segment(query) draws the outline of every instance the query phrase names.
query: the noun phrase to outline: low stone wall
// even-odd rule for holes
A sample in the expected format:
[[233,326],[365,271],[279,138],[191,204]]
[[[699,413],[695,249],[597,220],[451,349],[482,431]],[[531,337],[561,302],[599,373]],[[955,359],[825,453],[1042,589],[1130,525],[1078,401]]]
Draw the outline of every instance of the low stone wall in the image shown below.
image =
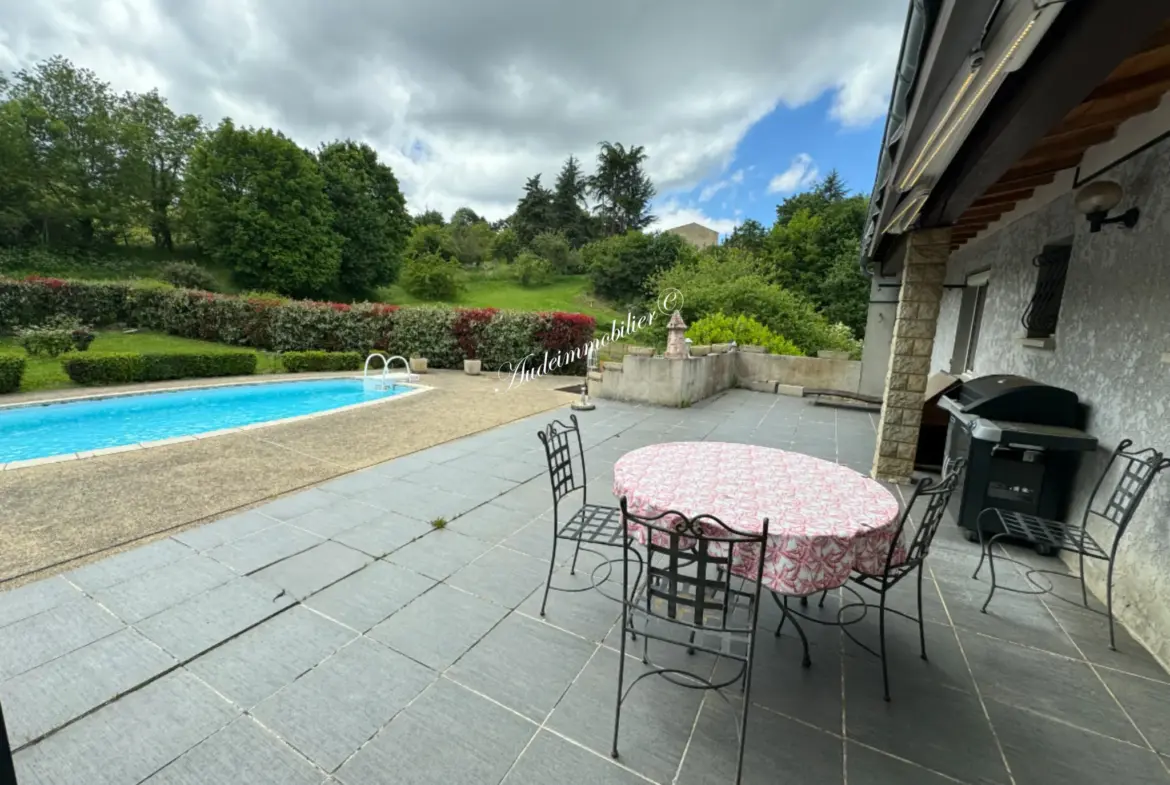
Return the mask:
[[746,351],[734,351],[680,359],[627,354],[621,362],[604,361],[601,371],[589,374],[589,395],[598,398],[676,407],[684,407],[733,387],[801,395],[804,388],[829,389],[857,392],[860,381],[861,362],[848,360],[785,356]]

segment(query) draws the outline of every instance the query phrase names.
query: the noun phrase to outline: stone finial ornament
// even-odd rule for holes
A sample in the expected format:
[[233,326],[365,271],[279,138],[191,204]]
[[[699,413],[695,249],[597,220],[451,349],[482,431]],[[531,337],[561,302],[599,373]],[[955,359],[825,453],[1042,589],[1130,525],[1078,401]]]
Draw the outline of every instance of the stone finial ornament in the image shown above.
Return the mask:
[[676,310],[672,315],[667,326],[668,336],[667,346],[665,354],[665,358],[677,359],[689,357],[685,337],[687,326],[681,316],[680,312]]

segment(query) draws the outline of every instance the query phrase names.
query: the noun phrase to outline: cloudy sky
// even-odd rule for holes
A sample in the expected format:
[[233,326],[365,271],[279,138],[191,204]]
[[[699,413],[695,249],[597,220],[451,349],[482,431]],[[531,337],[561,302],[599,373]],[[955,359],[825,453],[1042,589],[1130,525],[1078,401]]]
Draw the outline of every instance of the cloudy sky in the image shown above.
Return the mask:
[[58,53],[96,72],[120,91],[158,88],[178,111],[198,113],[211,123],[229,115],[240,124],[276,126],[306,146],[343,136],[373,143],[399,176],[413,212],[432,207],[448,214],[464,204],[492,218],[510,214],[526,177],[539,171],[550,182],[569,153],[592,163],[600,140],[645,145],[662,228],[696,220],[725,232],[747,216],[770,222],[776,202],[835,166],[853,190],[869,192],[907,0],[731,0],[720,7],[709,0],[231,0],[29,0],[0,3],[0,69],[8,71]]

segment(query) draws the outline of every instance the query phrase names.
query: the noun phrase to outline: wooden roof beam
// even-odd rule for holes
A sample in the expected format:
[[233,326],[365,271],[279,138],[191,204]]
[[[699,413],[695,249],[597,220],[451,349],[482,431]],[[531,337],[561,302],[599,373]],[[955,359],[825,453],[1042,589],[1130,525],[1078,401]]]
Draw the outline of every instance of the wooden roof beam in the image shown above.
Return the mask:
[[1012,191],[988,194],[984,196],[972,203],[971,209],[976,209],[989,206],[1006,204],[1011,205],[1029,198],[1033,195],[1035,189],[1031,188],[1025,188]]
[[1149,70],[1131,76],[1109,79],[1091,92],[1086,100],[1095,101],[1126,95],[1144,89],[1155,89],[1159,87],[1170,88],[1170,62]]
[[985,196],[1018,190],[1026,188],[1035,188],[1050,184],[1055,180],[1055,173],[1044,173],[1018,178],[1005,178],[989,187],[985,192]]

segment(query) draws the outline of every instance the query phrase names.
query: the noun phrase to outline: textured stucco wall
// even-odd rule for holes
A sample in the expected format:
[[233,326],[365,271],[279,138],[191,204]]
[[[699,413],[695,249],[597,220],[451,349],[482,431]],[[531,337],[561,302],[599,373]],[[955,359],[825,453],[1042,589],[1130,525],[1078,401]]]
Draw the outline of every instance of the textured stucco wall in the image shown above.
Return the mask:
[[[1083,465],[1073,512],[1078,519],[1105,456],[1123,438],[1170,453],[1170,365],[1162,362],[1162,354],[1170,351],[1170,144],[1162,143],[1117,166],[1103,176],[1122,183],[1126,197],[1115,213],[1135,205],[1143,211],[1139,224],[1133,231],[1110,225],[1090,235],[1086,219],[1074,209],[1071,192],[990,236],[951,254],[947,282],[961,282],[966,275],[991,267],[991,275],[975,363],[975,374],[1013,373],[1073,390],[1091,407],[1088,428],[1101,442],[1101,452]],[[1122,543],[1115,583],[1115,609],[1119,617],[1165,664],[1170,662],[1170,475],[1167,471],[1155,483]],[[1060,312],[1054,352],[1023,347],[1020,318],[1031,295],[1037,272],[1031,261],[1044,245],[1072,237],[1073,249]],[[945,296],[932,362],[933,370],[948,370],[953,350],[961,293],[951,289]],[[1104,597],[1104,570],[1090,573],[1096,595]]]

